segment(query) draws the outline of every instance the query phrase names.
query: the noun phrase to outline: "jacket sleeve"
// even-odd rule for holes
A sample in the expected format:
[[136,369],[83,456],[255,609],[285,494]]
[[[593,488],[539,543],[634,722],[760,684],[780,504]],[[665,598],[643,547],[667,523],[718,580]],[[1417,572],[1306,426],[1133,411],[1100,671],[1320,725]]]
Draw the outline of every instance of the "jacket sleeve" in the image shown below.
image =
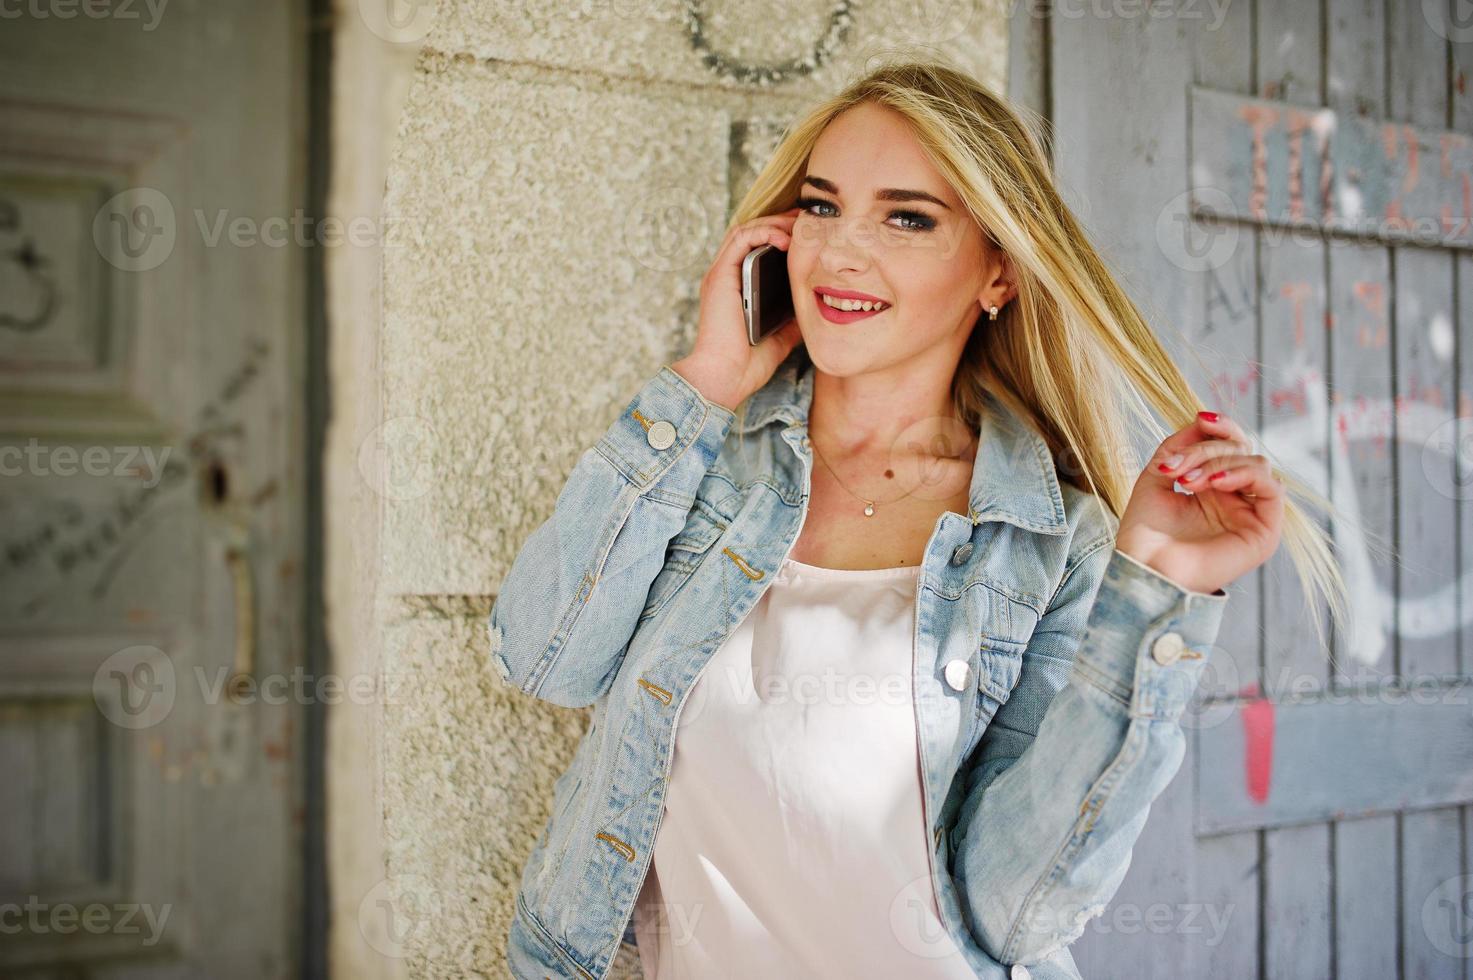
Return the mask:
[[535,697],[563,706],[582,707],[594,703],[612,684],[654,579],[662,568],[668,543],[683,528],[700,484],[716,460],[735,417],[729,409],[706,400],[693,385],[666,364],[637,394],[593,447],[583,452],[556,500],[552,514],[526,539],[496,594],[489,615],[490,656],[504,681]]
[[1067,571],[1026,649],[1017,686],[991,722],[967,766],[965,795],[952,832],[952,870],[965,921],[982,948],[1002,964],[1039,963],[1080,937],[1089,918],[1102,912],[1122,881],[1152,803],[1172,780],[1184,756],[1185,737],[1179,720],[1193,694],[1219,628],[1228,595],[1221,589],[1210,595],[1186,589],[1113,547],[1113,534],[1088,545]]

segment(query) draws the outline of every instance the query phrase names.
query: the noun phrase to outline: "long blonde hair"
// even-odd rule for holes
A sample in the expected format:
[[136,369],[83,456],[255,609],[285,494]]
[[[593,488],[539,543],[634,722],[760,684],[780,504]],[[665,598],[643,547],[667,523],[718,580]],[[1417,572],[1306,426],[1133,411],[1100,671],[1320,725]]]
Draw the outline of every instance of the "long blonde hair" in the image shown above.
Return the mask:
[[[904,114],[930,160],[962,199],[992,248],[1001,249],[1013,262],[1018,293],[994,321],[978,317],[951,386],[955,414],[975,431],[986,409],[982,392],[988,390],[1042,433],[1057,461],[1071,459],[1059,476],[1099,500],[1117,520],[1123,512],[1141,467],[1128,435],[1144,427],[1160,441],[1205,408],[1135,305],[1116,282],[1058,192],[1040,135],[1044,121],[997,96],[978,80],[934,57],[882,64],[815,106],[789,127],[732,214],[728,227],[794,207],[812,148],[831,119],[861,102],[872,101]],[[1282,536],[1306,597],[1322,594],[1337,625],[1347,622],[1346,584],[1326,533],[1304,509],[1305,504],[1355,524],[1308,484],[1278,464],[1248,427],[1242,426],[1284,480],[1286,495]],[[1322,645],[1326,638],[1319,616],[1313,618]],[[738,425],[745,421],[746,401],[737,406]],[[1150,413],[1147,404],[1171,425],[1167,430]]]

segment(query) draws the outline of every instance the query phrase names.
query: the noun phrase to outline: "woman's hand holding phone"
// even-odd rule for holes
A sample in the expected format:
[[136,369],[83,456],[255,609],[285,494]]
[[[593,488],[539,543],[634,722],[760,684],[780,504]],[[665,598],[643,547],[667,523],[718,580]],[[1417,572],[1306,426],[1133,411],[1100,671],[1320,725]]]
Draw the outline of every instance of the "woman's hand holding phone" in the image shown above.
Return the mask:
[[785,252],[791,243],[792,228],[800,209],[795,207],[779,214],[760,217],[731,228],[702,280],[700,313],[696,340],[690,353],[670,367],[693,384],[706,400],[731,410],[766,383],[781,363],[802,340],[795,317],[754,347],[749,343],[742,299],[741,265],[747,253],[768,242]]

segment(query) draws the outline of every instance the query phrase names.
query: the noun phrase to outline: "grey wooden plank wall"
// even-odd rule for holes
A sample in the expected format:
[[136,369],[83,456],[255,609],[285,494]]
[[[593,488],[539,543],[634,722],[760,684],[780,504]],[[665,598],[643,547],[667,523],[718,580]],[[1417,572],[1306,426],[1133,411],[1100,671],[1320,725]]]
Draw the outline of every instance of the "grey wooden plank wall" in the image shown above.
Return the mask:
[[[1112,904],[1073,948],[1086,978],[1470,978],[1473,926],[1468,804],[1473,801],[1473,725],[1469,689],[1473,598],[1463,586],[1473,558],[1473,251],[1473,108],[1467,88],[1473,61],[1473,29],[1457,0],[1332,0],[1258,3],[1017,5],[1012,21],[1010,95],[1047,116],[1063,193],[1210,406],[1241,419],[1353,519],[1331,528],[1355,589],[1356,626],[1317,646],[1309,607],[1285,554],[1234,585],[1228,618],[1187,725],[1190,746],[1182,771],[1154,808],[1129,873]],[[1335,140],[1335,124],[1373,126],[1383,145]],[[1246,180],[1251,204],[1203,209],[1215,192],[1229,198]],[[1358,226],[1330,229],[1347,204],[1364,208]],[[1431,240],[1409,240],[1410,218],[1436,226]],[[1261,140],[1250,126],[1277,119]]]

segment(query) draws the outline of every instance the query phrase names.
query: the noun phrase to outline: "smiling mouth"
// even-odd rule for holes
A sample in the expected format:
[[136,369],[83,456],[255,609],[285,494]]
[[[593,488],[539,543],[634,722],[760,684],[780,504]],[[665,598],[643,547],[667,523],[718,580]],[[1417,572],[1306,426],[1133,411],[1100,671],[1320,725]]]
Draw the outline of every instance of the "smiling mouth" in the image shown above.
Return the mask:
[[[887,311],[891,308],[888,304],[881,304],[877,307],[866,310],[855,301],[839,300],[814,291],[813,295],[820,314],[828,321],[841,324],[845,324],[872,317]],[[830,304],[836,302],[860,308],[846,310]]]

